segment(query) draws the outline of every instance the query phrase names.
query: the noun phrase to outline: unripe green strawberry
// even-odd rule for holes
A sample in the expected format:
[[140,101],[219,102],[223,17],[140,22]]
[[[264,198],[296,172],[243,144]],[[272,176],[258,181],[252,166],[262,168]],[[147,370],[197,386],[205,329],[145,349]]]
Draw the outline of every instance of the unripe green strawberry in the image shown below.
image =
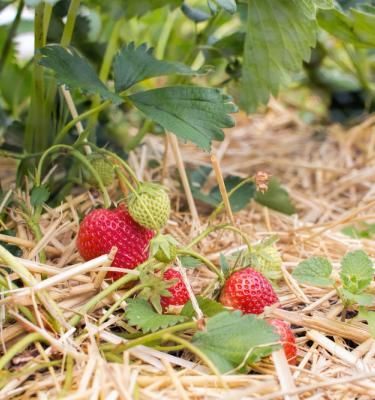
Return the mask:
[[262,246],[256,249],[255,252],[250,255],[251,266],[256,270],[265,276],[269,279],[274,280],[278,280],[282,278],[282,274],[281,270],[282,260],[280,255],[276,247],[272,245],[265,245],[267,246]]
[[168,220],[170,213],[170,199],[164,187],[158,184],[152,183],[140,183],[139,187],[136,189],[136,193],[130,193],[128,200],[128,210],[133,219],[141,225],[149,229],[158,230],[164,227]]
[[[113,164],[105,157],[101,155],[97,154],[91,154],[88,158],[92,166],[98,174],[102,181],[105,187],[109,186],[113,183],[114,179],[114,171]],[[84,177],[87,183],[97,188],[98,183],[94,176],[87,170],[84,170]]]

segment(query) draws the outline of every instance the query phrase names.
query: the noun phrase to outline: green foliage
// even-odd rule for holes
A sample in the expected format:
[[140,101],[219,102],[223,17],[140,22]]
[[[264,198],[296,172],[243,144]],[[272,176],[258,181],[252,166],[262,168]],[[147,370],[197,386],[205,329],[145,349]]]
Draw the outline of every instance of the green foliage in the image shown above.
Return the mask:
[[373,338],[375,338],[375,313],[374,311],[370,311],[362,307],[361,307],[359,311],[358,318],[367,320],[368,325],[368,329]]
[[269,182],[268,186],[268,190],[264,193],[256,192],[255,196],[255,200],[259,203],[270,208],[288,215],[293,215],[296,211],[292,203],[288,193],[284,188],[282,188],[279,182],[276,178],[272,177]]
[[[224,306],[214,300],[202,297],[203,296],[197,296],[196,298],[198,302],[200,308],[203,313],[206,317],[212,317],[217,314],[225,311]],[[195,316],[195,312],[192,306],[191,300],[189,300],[184,306],[181,312],[181,315],[189,318],[193,318]]]
[[340,275],[344,288],[348,291],[354,294],[358,294],[360,293],[369,286],[373,278],[374,273],[372,261],[369,258],[366,253],[360,250],[348,253],[342,260],[341,263],[341,271]]
[[143,299],[132,299],[128,300],[128,304],[125,315],[130,325],[136,326],[145,333],[150,332],[154,332],[177,324],[186,321],[187,318],[184,316],[172,315],[162,315],[155,312],[151,305],[147,301]]
[[181,265],[185,268],[194,268],[198,267],[202,265],[202,262],[199,260],[193,257],[189,256],[179,256],[179,261],[180,259]]
[[280,338],[275,334],[272,327],[267,324],[264,320],[258,319],[252,315],[243,315],[238,311],[232,312],[222,312],[208,319],[205,331],[195,333],[191,342],[207,355],[219,370],[223,373],[230,371],[242,365],[251,364],[268,355],[279,347],[275,344]]
[[50,193],[48,189],[44,186],[36,186],[31,190],[30,201],[31,205],[35,207],[40,206],[45,203],[48,199],[50,195]]
[[339,290],[340,296],[344,304],[357,304],[361,306],[371,306],[373,302],[374,298],[375,297],[370,294],[366,293],[353,293],[348,290],[344,289],[346,288],[342,288]]
[[[222,199],[218,185],[214,186],[209,193],[204,193],[201,189],[210,174],[212,169],[209,167],[200,167],[188,173],[188,175],[190,184],[194,198],[204,203],[216,208],[221,203]],[[232,210],[235,212],[239,211],[248,205],[249,201],[254,197],[255,191],[255,187],[253,183],[250,182],[245,184],[230,196],[230,202]],[[230,175],[224,179],[225,187],[228,192],[235,188],[239,184],[243,181],[243,179],[235,176]]]
[[167,6],[171,8],[175,8],[180,6],[184,0],[138,0],[134,1],[124,0],[111,0],[110,2],[106,2],[102,0],[86,0],[87,3],[95,5],[101,7],[102,11],[110,13],[113,17],[117,18],[124,17],[128,18],[139,17],[151,12],[159,8]]
[[153,49],[147,48],[147,44],[143,44],[136,48],[134,43],[130,43],[129,45],[123,47],[117,55],[114,61],[114,67],[115,87],[117,92],[121,92],[132,86],[136,83],[152,77],[171,75],[196,75],[202,73],[202,71],[194,71],[189,67],[181,63],[164,61],[156,59],[152,53]]
[[320,286],[334,286],[345,307],[356,304],[360,306],[371,306],[374,300],[374,296],[365,292],[372,282],[374,274],[373,266],[372,262],[365,252],[358,250],[346,254],[341,261],[341,268],[340,272],[341,284],[340,288],[331,277],[332,271],[332,265],[327,259],[320,257],[314,257],[300,263],[294,270],[292,274],[295,279],[300,282]]
[[212,140],[223,140],[224,136],[222,128],[228,128],[234,126],[234,119],[227,114],[238,111],[233,103],[231,97],[224,94],[218,89],[189,86],[174,86],[155,89],[130,95],[129,98],[135,106],[143,112],[147,117],[152,119],[158,123],[166,130],[172,132],[184,140],[189,140],[206,150],[210,149]]
[[263,104],[267,102],[271,94],[276,95],[281,87],[289,83],[291,74],[298,72],[302,68],[302,61],[309,61],[311,48],[315,46],[317,26],[314,17],[315,7],[311,0],[298,0],[294,1],[286,0],[248,0],[248,8],[247,31],[244,49],[243,79],[244,89],[242,93],[246,110],[251,113],[256,110],[259,104]]
[[[229,198],[232,210],[237,212],[246,207],[252,199],[265,206],[288,215],[295,213],[295,209],[286,190],[282,188],[276,178],[271,178],[268,187],[268,191],[264,193],[256,192],[255,185],[251,182],[247,182],[240,186],[244,179],[236,176],[229,175],[223,180],[227,191],[230,195]],[[212,207],[216,208],[222,201],[220,190],[218,185],[215,186],[207,193],[201,190],[212,170],[211,167],[204,166],[188,172],[188,176],[190,185],[194,198]]]
[[329,286],[333,284],[333,281],[330,277],[332,273],[332,266],[330,262],[326,259],[321,257],[313,257],[298,264],[298,266],[294,269],[292,274],[295,279],[300,282],[312,285],[325,286]]
[[373,48],[375,45],[375,7],[369,5],[360,9],[350,9],[349,13],[344,13],[338,9],[319,11],[318,20],[320,26],[333,35],[337,37],[346,43],[351,43],[360,47],[368,47]]
[[355,225],[348,226],[342,229],[342,233],[350,237],[358,239],[363,238],[371,238],[374,236],[375,232],[375,224],[372,224],[364,223],[357,226],[353,226]]
[[123,102],[123,99],[117,95],[113,93],[101,82],[92,66],[82,57],[78,53],[75,49],[71,48],[67,49],[58,45],[50,45],[40,49],[41,57],[40,64],[55,71],[57,80],[60,85],[64,85],[68,88],[74,90],[76,89],[86,94],[98,94],[105,100],[111,100],[114,104],[119,104]]
[[227,278],[230,274],[230,266],[225,256],[224,256],[221,252],[219,260],[221,270],[223,273],[225,278]]

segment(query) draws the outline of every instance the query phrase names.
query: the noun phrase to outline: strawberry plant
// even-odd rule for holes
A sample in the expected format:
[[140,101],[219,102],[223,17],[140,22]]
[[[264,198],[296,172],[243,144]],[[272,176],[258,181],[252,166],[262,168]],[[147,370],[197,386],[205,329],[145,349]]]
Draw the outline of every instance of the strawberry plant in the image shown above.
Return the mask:
[[[235,126],[235,113],[241,110],[250,115],[290,85],[341,86],[362,92],[365,110],[373,109],[374,4],[327,0],[110,0],[0,0],[0,10],[10,7],[16,12],[13,20],[0,27],[0,157],[12,158],[16,169],[15,186],[6,193],[0,190],[0,275],[2,339],[0,362],[0,398],[40,371],[52,374],[59,398],[66,398],[73,385],[75,367],[86,370],[77,390],[82,393],[90,380],[97,393],[107,384],[97,371],[104,362],[122,363],[127,368],[137,364],[129,359],[140,352],[156,370],[164,367],[175,384],[175,376],[169,365],[176,361],[192,370],[201,362],[220,381],[225,374],[263,372],[271,358],[276,370],[298,364],[296,330],[286,321],[268,316],[273,312],[283,312],[297,326],[299,322],[287,308],[289,299],[278,287],[284,277],[289,286],[291,282],[272,232],[282,230],[297,209],[277,178],[261,171],[252,176],[222,175],[216,157],[211,158],[213,166],[184,167],[177,140],[191,143],[196,151],[211,153],[214,144],[225,139],[224,129]],[[370,289],[374,273],[371,259],[362,251],[354,251],[343,257],[338,275],[329,260],[317,256],[300,263],[291,274],[299,283],[334,288],[343,306],[342,319],[344,324],[349,310],[358,312],[357,319],[367,319],[370,333],[375,331],[373,299]],[[233,215],[247,207],[251,199],[266,208],[250,222],[253,233],[246,233]],[[33,54],[23,58],[18,53],[16,39],[22,31],[34,34]],[[187,216],[178,191],[180,181],[191,211],[196,202],[211,213],[200,220],[198,215]],[[153,160],[144,156],[138,171],[129,162],[143,143],[152,143]],[[253,245],[253,234],[261,217],[267,222],[262,239]],[[168,169],[169,150],[173,152],[180,177],[176,180]],[[280,376],[281,396],[288,396],[292,376]],[[338,84],[331,75],[332,62],[339,65],[345,77]],[[202,250],[211,237],[216,237],[219,249]],[[268,209],[284,214],[272,225]],[[324,168],[303,164],[301,168],[317,170],[316,181]],[[296,376],[303,373],[310,356],[305,356]],[[222,233],[228,233],[229,245],[221,246]],[[28,350],[37,351],[38,360],[28,359]],[[156,167],[150,174],[141,172],[153,162]],[[154,134],[158,139],[145,141],[146,134]],[[361,237],[370,237],[370,231],[358,231]],[[33,16],[31,21],[24,20],[25,10]],[[230,222],[219,222],[225,211]],[[129,374],[132,386],[139,375]],[[294,288],[301,302],[306,296]],[[214,172],[218,185],[210,185]],[[223,249],[232,246],[228,255]],[[294,222],[293,234],[299,229]]]
[[333,286],[336,290],[339,297],[344,307],[341,319],[345,320],[347,310],[357,306],[364,307],[371,306],[374,299],[373,295],[367,292],[374,276],[373,264],[367,254],[360,250],[346,254],[341,261],[341,266],[339,279],[332,277],[333,270],[332,265],[329,260],[319,257],[314,257],[300,263],[293,271],[293,275],[299,282],[312,285],[325,286]]

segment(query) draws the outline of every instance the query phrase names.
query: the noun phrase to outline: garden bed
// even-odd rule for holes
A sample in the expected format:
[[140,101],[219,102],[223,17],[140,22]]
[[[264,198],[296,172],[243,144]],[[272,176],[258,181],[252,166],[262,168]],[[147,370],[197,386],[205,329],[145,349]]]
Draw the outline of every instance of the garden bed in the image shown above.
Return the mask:
[[[312,256],[321,256],[331,259],[336,272],[340,259],[349,251],[361,248],[371,257],[375,257],[374,238],[355,239],[341,232],[343,228],[355,224],[375,222],[375,141],[374,137],[375,121],[373,117],[350,129],[335,125],[314,128],[306,125],[298,119],[297,113],[273,101],[266,113],[254,115],[249,121],[244,117],[239,118],[237,128],[227,131],[225,140],[214,150],[223,173],[245,177],[258,171],[265,171],[279,178],[287,189],[296,207],[297,214],[287,216],[255,203],[235,214],[235,222],[253,243],[276,234],[279,239],[277,246],[283,258],[283,278],[277,290],[282,308],[268,308],[266,314],[290,322],[297,337],[298,365],[275,370],[273,359],[267,358],[253,366],[250,373],[216,376],[189,351],[168,354],[141,345],[124,352],[121,360],[104,360],[99,347],[105,344],[122,344],[117,332],[125,327],[121,311],[112,314],[103,323],[97,324],[104,314],[123,294],[123,288],[105,297],[89,312],[81,314],[86,304],[109,284],[103,279],[110,262],[108,256],[82,264],[75,243],[80,217],[101,203],[101,197],[94,192],[72,195],[60,206],[54,209],[45,207],[41,220],[43,237],[37,244],[18,209],[10,210],[11,221],[6,228],[17,230],[16,237],[1,235],[0,240],[20,247],[24,251],[19,261],[38,279],[44,277],[41,285],[57,303],[65,321],[78,314],[81,322],[61,335],[55,335],[48,329],[35,299],[35,291],[20,290],[2,299],[1,316],[5,315],[5,307],[13,313],[13,319],[3,325],[0,334],[2,349],[7,350],[24,339],[27,331],[42,335],[48,346],[32,345],[9,359],[9,368],[1,376],[3,382],[0,399],[53,398],[78,399],[98,398],[109,399],[189,399],[233,398],[250,399],[321,399],[375,399],[374,341],[365,322],[341,319],[342,307],[335,290],[299,284],[290,274],[300,262]],[[172,179],[175,167],[172,157],[166,157],[168,164],[152,170],[145,167],[151,159],[163,160],[164,142],[150,135],[130,159],[130,163],[141,179],[159,179],[165,173],[164,185],[169,186],[173,207],[171,218],[165,230],[184,244],[189,243],[195,233],[191,228],[202,229],[207,225],[208,211],[198,203],[199,221],[193,221],[186,207],[185,198],[177,180]],[[243,245],[234,232],[212,234],[201,242],[199,251],[217,265],[220,254],[231,255]],[[187,271],[195,295],[205,289],[216,276],[209,270],[203,267]],[[181,150],[188,166],[210,165],[209,156],[189,145],[184,145]],[[12,191],[12,164],[2,158],[0,174],[7,189]],[[34,326],[11,308],[15,304],[28,306],[38,323]],[[45,263],[34,262],[40,250],[45,250],[47,258]],[[221,223],[227,220],[226,214],[221,214],[214,223]],[[120,198],[117,189],[112,187],[112,198]],[[30,199],[19,191],[18,195],[27,203]],[[216,183],[213,174],[208,183]],[[73,357],[74,367],[69,366]],[[9,274],[11,280],[16,274]]]

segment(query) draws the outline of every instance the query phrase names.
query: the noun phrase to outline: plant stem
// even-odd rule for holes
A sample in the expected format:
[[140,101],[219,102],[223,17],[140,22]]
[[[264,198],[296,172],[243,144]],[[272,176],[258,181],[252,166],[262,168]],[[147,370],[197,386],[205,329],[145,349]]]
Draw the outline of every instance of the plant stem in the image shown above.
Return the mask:
[[99,321],[99,325],[103,324],[108,318],[111,314],[112,315],[122,302],[124,301],[138,291],[139,291],[148,285],[145,284],[139,284],[137,285],[126,292],[125,292],[123,296],[114,303],[107,311]]
[[41,186],[41,177],[44,163],[47,157],[52,154],[61,150],[68,150],[72,156],[79,160],[89,171],[95,178],[102,193],[105,207],[108,208],[110,207],[111,201],[108,193],[105,187],[101,178],[96,170],[92,166],[85,156],[71,146],[62,144],[58,144],[51,147],[45,151],[39,161],[37,169],[35,178],[35,182],[36,186]]
[[4,369],[7,364],[11,361],[14,356],[35,342],[42,341],[46,341],[46,340],[41,334],[37,333],[31,333],[24,337],[18,341],[10,348],[7,351],[0,359],[0,370]]
[[184,255],[192,257],[197,259],[201,261],[213,272],[218,276],[220,283],[224,283],[225,279],[221,271],[209,260],[205,257],[198,253],[191,250],[181,249],[179,249],[178,252],[179,255]]
[[[0,245],[0,257],[6,265],[19,275],[25,286],[32,287],[38,283],[34,276],[30,273],[28,269],[23,266],[10,252]],[[60,325],[66,328],[70,328],[66,322],[60,310],[56,304],[46,291],[42,290],[37,292],[36,294],[38,298],[45,308],[49,313],[56,321]]]
[[76,158],[83,164],[84,164],[89,171],[93,176],[97,182],[101,191],[103,196],[104,206],[105,208],[109,208],[111,205],[111,200],[109,196],[108,192],[105,186],[104,185],[102,180],[95,168],[93,168],[92,164],[88,161],[86,157],[76,150],[72,150],[71,154]]
[[[131,281],[139,279],[137,275],[127,274],[122,277],[114,282],[101,292],[100,292],[95,296],[91,299],[80,309],[78,314],[71,318],[69,322],[72,326],[76,326],[80,321],[83,315],[91,311],[98,303],[118,289],[122,286]],[[137,267],[137,269],[144,268],[155,260],[147,260],[146,262]]]
[[167,333],[163,335],[163,340],[172,340],[182,345],[186,348],[191,352],[200,358],[211,370],[218,378],[222,381],[221,375],[219,371],[213,363],[199,348],[195,346],[190,342],[177,336],[170,333]]
[[[112,30],[110,38],[107,46],[99,73],[99,77],[101,81],[105,82],[108,78],[113,59],[118,46],[118,41],[123,20],[121,19],[117,20]],[[88,124],[88,133],[92,132],[97,122],[98,117],[99,113],[91,114]],[[94,96],[91,108],[94,109],[100,104],[100,95]]]
[[46,3],[44,8],[43,23],[43,44],[44,46],[47,42],[48,31],[49,25],[51,18],[53,6],[49,3]]
[[[144,345],[149,342],[162,339],[165,334],[171,333],[193,329],[197,329],[197,321],[190,321],[185,323],[180,324],[160,330],[160,331],[148,334],[133,340],[131,340],[126,343],[119,345],[115,347],[116,352],[122,352],[139,345]],[[111,344],[107,345],[103,345],[100,349],[104,350],[110,349],[114,346]]]
[[210,234],[218,230],[223,229],[228,226],[230,225],[228,224],[222,224],[214,226],[209,226],[201,233],[188,244],[185,248],[186,249],[190,249]]
[[134,172],[125,160],[124,160],[116,154],[110,151],[103,148],[101,148],[95,145],[90,143],[90,144],[97,152],[105,154],[114,159],[122,166],[131,177],[136,185],[137,186],[139,185],[139,181],[137,177]]
[[[111,105],[111,101],[107,100],[96,107],[89,110],[79,115],[64,126],[60,132],[57,135],[54,141],[54,144],[58,144],[62,142],[66,135],[77,123],[78,122],[83,120],[87,118],[96,113],[98,113],[106,108],[110,105]],[[77,140],[80,139],[79,137]]]
[[[34,85],[35,90],[34,95],[34,101],[32,109],[34,120],[34,138],[37,151],[44,149],[47,144],[47,136],[46,118],[44,102],[44,86],[43,67],[39,65],[40,56],[36,52],[45,45],[44,38],[45,40],[44,27],[44,15],[45,5],[43,1],[35,8],[35,33],[34,37],[35,43],[34,68]],[[42,132],[36,133],[36,130],[42,121]]]
[[[254,184],[254,177],[249,177],[245,179],[238,184],[228,192],[228,198],[230,199],[231,196],[238,190],[243,186],[248,183],[253,182]],[[211,221],[216,218],[217,215],[223,210],[225,206],[223,201],[222,200],[219,204],[209,217],[209,221]]]
[[153,346],[154,349],[157,350],[165,352],[169,352],[180,351],[184,349],[185,347],[186,346],[179,344],[181,345],[169,346]]
[[62,37],[60,42],[61,46],[66,47],[70,44],[72,37],[75,25],[75,23],[78,11],[80,4],[80,0],[71,0],[70,5],[68,10],[67,19],[64,29]]
[[132,150],[142,141],[144,137],[149,131],[153,124],[153,120],[146,119],[139,130],[138,130],[137,134],[130,138],[126,144],[126,148],[128,151]]
[[66,360],[65,380],[64,381],[63,390],[65,393],[69,391],[72,385],[73,379],[73,375],[74,361],[73,357],[69,354],[68,353]]
[[1,52],[0,61],[0,75],[6,62],[7,57],[12,44],[12,40],[16,33],[21,17],[24,6],[24,0],[20,0],[18,6],[16,15],[8,31],[7,36],[5,40],[4,45]]

